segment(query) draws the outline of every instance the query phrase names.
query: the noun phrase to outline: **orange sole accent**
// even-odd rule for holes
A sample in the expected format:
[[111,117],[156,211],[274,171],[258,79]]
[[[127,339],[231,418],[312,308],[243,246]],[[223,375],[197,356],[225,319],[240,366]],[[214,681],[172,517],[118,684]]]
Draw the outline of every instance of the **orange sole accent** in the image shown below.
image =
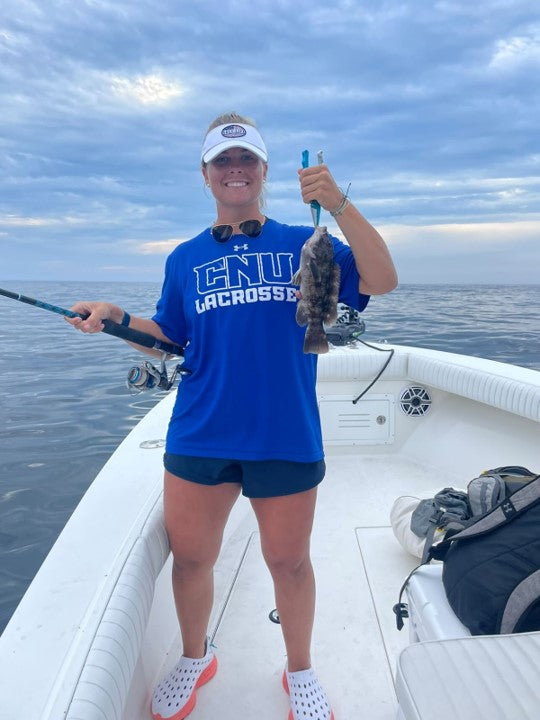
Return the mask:
[[205,670],[201,674],[190,697],[186,703],[178,712],[171,716],[165,718],[159,713],[156,714],[152,713],[153,720],[184,720],[194,709],[196,702],[196,690],[200,687],[205,684],[213,678],[217,671],[217,659],[215,655],[211,662]]
[[[284,670],[282,678],[282,682],[284,689],[288,696],[289,695],[290,695],[288,683],[286,673]],[[288,720],[294,720],[294,718],[292,710],[291,710],[288,716]],[[330,720],[335,720],[334,714],[332,710],[331,713]]]
[[282,680],[282,682],[284,689],[288,696],[290,694],[289,690],[287,677],[286,672],[285,670],[283,673]]

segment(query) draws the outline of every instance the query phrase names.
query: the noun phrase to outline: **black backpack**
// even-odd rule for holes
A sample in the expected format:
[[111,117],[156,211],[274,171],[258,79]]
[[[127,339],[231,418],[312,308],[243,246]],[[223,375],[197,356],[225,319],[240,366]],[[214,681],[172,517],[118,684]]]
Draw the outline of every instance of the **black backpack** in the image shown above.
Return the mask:
[[[443,560],[443,582],[449,603],[457,616],[473,635],[535,631],[540,629],[540,475],[535,475],[525,468],[506,466],[487,472],[476,480],[484,478],[490,493],[494,476],[501,481],[498,491],[499,502],[494,506],[488,501],[489,510],[482,515],[447,524],[444,539],[429,549],[426,562],[432,559]],[[407,617],[407,606],[400,601],[411,574],[401,589],[399,602],[394,608],[399,630],[403,625],[403,617]],[[473,495],[478,492],[478,487],[473,486]],[[495,491],[489,496],[495,500]]]
[[443,541],[431,549],[430,557],[444,561],[442,578],[448,601],[457,616],[473,635],[524,632],[540,630],[540,476],[535,476],[532,480],[500,501],[493,509],[468,524],[450,523]]

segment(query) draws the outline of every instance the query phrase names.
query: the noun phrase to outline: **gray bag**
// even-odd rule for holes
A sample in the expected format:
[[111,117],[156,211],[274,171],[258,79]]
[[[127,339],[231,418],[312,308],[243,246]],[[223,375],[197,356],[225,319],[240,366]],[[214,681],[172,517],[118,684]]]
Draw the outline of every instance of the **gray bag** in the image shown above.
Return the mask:
[[483,515],[490,511],[512,493],[535,476],[528,469],[521,466],[502,466],[483,473],[469,483],[467,491],[471,517]]
[[500,475],[484,474],[472,480],[469,484],[467,490],[472,516],[478,516],[483,515],[488,512],[502,500],[506,497],[506,486],[503,479]]
[[421,500],[411,516],[411,530],[420,538],[426,538],[422,558],[422,564],[426,559],[433,542],[434,536],[437,529],[443,529],[451,522],[458,522],[468,519],[470,515],[467,493],[451,488],[444,488],[431,499]]

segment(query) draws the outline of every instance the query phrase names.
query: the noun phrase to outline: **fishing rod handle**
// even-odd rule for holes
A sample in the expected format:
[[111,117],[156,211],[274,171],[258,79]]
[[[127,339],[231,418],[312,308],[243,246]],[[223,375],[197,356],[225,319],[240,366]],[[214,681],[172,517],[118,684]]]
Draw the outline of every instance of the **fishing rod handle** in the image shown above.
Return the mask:
[[124,326],[107,319],[102,320],[103,326],[102,332],[112,335],[147,348],[159,350],[171,355],[184,356],[184,348],[178,345],[159,340],[150,334]]
[[[102,332],[142,346],[147,348],[159,350],[170,355],[180,356],[184,356],[184,348],[178,345],[159,340],[150,334],[124,326],[108,319],[102,319],[103,328]],[[84,320],[90,316],[65,310],[61,314],[74,318],[78,317]]]
[[[312,200],[310,203],[311,212],[314,225],[316,227],[319,225],[321,209],[320,203],[316,200]],[[309,152],[307,149],[302,152],[302,166],[304,169],[309,167]],[[323,151],[319,151],[317,156],[318,158],[318,164],[323,164]]]

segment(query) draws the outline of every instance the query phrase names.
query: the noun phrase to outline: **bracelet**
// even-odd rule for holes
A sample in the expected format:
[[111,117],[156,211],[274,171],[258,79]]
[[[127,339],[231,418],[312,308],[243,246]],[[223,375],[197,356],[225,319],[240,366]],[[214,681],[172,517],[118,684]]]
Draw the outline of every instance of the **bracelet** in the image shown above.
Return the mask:
[[125,327],[128,327],[130,323],[131,319],[131,318],[130,314],[125,311],[124,310],[124,314],[122,320],[120,324]]
[[344,194],[341,201],[339,205],[335,211],[330,211],[331,216],[335,217],[340,215],[350,203],[348,197]]
[[346,208],[350,203],[348,196],[351,185],[350,182],[345,193],[340,189],[342,193],[342,197],[341,201],[339,205],[335,211],[330,211],[331,216],[335,217],[341,214]]

